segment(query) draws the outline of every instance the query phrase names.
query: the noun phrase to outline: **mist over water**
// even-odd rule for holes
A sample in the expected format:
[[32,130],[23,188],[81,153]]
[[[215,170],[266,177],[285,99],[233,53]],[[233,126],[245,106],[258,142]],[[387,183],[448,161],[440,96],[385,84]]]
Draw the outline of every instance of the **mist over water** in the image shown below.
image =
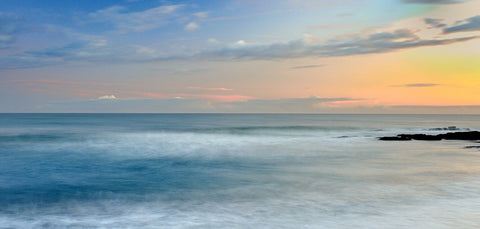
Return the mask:
[[376,137],[403,133],[441,133],[430,128],[453,126],[475,130],[480,129],[480,116],[418,115],[324,115],[222,114],[0,114],[0,228],[288,228],[480,228],[480,150],[463,148],[478,143],[465,141],[441,141],[381,142]]

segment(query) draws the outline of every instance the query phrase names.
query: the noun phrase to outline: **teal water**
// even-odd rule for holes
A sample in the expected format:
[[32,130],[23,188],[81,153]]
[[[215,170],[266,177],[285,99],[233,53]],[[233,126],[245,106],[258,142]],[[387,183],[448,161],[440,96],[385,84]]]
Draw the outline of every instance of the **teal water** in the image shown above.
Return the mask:
[[264,114],[0,114],[0,228],[305,228],[480,228],[480,149],[464,147],[479,143],[466,141],[410,142],[381,142],[377,137],[402,133],[442,133],[432,128],[456,126],[462,130],[480,130],[480,116],[470,115],[338,115]]

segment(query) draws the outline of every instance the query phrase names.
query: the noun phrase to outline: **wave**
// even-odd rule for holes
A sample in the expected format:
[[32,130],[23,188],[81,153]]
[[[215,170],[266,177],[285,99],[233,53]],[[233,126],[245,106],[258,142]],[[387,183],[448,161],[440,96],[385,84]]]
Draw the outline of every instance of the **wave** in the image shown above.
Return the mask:
[[339,126],[318,126],[296,125],[290,125],[288,126],[241,126],[229,127],[207,128],[197,128],[185,129],[184,132],[203,133],[210,133],[229,134],[238,135],[261,134],[270,134],[274,135],[278,134],[301,133],[325,132],[338,131],[350,131],[358,129],[353,127]]
[[0,135],[0,142],[37,142],[56,141],[61,141],[67,138],[71,138],[73,134],[69,133],[22,133],[20,134],[8,134]]

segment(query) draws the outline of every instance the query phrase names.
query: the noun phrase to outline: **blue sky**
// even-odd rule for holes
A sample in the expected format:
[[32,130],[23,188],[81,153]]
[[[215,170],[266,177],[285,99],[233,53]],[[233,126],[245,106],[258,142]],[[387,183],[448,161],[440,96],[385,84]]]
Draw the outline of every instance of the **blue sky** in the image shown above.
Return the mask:
[[[378,93],[374,95],[350,92],[362,89],[356,84],[346,84],[356,77],[345,72],[345,66],[352,66],[359,62],[357,58],[402,59],[411,52],[406,50],[450,46],[463,57],[473,47],[480,30],[478,14],[479,1],[431,0],[274,0],[178,1],[147,0],[99,1],[26,1],[1,1],[0,10],[0,112],[44,112],[48,111],[109,112],[109,108],[99,109],[96,103],[113,102],[125,112],[165,112],[172,111],[231,112],[281,111],[279,103],[308,102],[285,112],[318,112],[339,108],[333,102],[344,103],[347,99],[359,104],[356,108],[348,107],[347,111],[354,112],[357,107],[390,106],[421,105],[476,106],[478,101],[460,100],[446,104],[435,102],[435,98],[425,98],[423,104],[392,99],[382,101],[382,91],[392,85],[446,85],[433,81],[418,70],[418,81],[403,82],[398,78],[390,80],[382,85],[370,84]],[[357,66],[356,72],[363,72],[366,82],[383,73]],[[269,109],[260,109],[250,104],[266,104]],[[476,73],[478,69],[472,69],[464,78]],[[157,104],[158,109],[150,109],[149,103]],[[373,55],[391,55],[386,58]],[[414,54],[420,56],[430,51]]]

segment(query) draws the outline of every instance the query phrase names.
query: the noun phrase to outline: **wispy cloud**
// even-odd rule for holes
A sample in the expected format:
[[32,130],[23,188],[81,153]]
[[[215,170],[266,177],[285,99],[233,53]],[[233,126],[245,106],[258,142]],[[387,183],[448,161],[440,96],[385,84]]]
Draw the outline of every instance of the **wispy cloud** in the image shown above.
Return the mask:
[[340,104],[362,100],[350,98],[323,98],[315,97],[303,98],[265,99],[255,99],[251,97],[239,96],[220,97],[208,95],[199,95],[195,97],[185,97],[181,96],[165,98],[118,99],[113,103],[109,103],[107,99],[102,99],[57,103],[53,103],[42,107],[49,108],[44,112],[133,112],[131,111],[142,112],[171,113],[194,112],[246,113],[314,113],[342,111],[344,107]]
[[114,100],[118,98],[114,95],[104,95],[99,97],[96,99],[103,100]]
[[[288,101],[291,99],[284,99],[288,105],[279,100],[258,100],[239,102],[232,102],[212,103],[209,99],[195,98],[190,99],[172,98],[162,98],[160,99],[118,99],[113,102],[110,100],[88,100],[69,102],[63,102],[43,104],[34,108],[22,109],[18,106],[16,110],[24,112],[103,112],[113,113],[117,112],[122,113],[136,112],[159,113],[180,113],[189,112],[200,113],[204,112],[211,113],[291,113],[331,113],[338,114],[338,113],[397,114],[480,114],[480,106],[471,105],[457,106],[365,106],[358,104],[355,106],[328,106],[328,104],[337,104],[342,102],[343,98],[338,98],[340,102],[335,102],[335,98],[325,98],[331,100],[331,102],[322,102],[318,103],[310,101],[308,98],[301,99],[297,99],[297,105],[293,106]],[[2,110],[5,108],[0,106],[0,111],[12,111],[10,110]]]
[[95,59],[95,57],[102,57],[106,54],[105,50],[107,46],[104,46],[105,42],[101,42],[101,45],[94,41],[76,41],[63,46],[58,47],[54,47],[36,51],[31,51],[27,53],[39,57],[58,57],[72,59],[91,58]]
[[[47,48],[47,49],[26,52],[16,58],[10,58],[14,65],[16,66],[28,68],[30,64],[28,60],[41,66],[52,64],[64,63],[70,61],[104,62],[135,62],[150,61],[159,58],[155,50],[148,47],[137,45],[127,45],[120,47],[110,44],[107,40],[98,38],[90,38],[76,41],[63,46]],[[0,69],[2,66],[2,61],[0,58]]]
[[444,28],[443,32],[446,34],[450,33],[461,32],[476,31],[480,31],[480,15],[478,15],[467,19],[463,21],[457,22],[459,23],[455,25],[450,27]]
[[443,19],[426,18],[424,18],[424,22],[428,25],[431,27],[429,28],[441,28],[446,26],[446,24],[442,23]]
[[453,0],[403,0],[404,3],[422,4],[453,4],[460,3],[463,1]]
[[225,95],[205,94],[184,94],[180,93],[178,94],[172,94],[173,96],[177,98],[195,99],[202,98],[200,99],[205,99],[216,102],[231,102],[244,101],[248,101],[254,99],[255,99],[255,97],[243,95]]
[[439,84],[431,83],[413,83],[415,84],[411,84],[397,85],[392,85],[392,87],[432,87],[439,86]]
[[300,69],[315,68],[323,67],[326,66],[321,64],[319,65],[305,65],[295,66],[291,68],[293,69]]
[[195,16],[199,18],[200,19],[204,19],[208,17],[209,16],[209,12],[207,11],[201,11],[203,12],[199,12],[192,14]]
[[332,108],[332,104],[340,102],[355,101],[363,101],[363,99],[347,98],[325,98],[314,96],[306,98],[295,98],[273,99],[258,99],[250,100],[243,102],[231,102],[233,103],[221,104],[233,112],[275,112],[284,113],[307,112],[305,113],[314,112],[318,112],[323,110]]
[[183,5],[165,5],[142,11],[134,12],[129,12],[127,8],[122,6],[113,6],[105,9],[99,10],[89,15],[90,22],[95,22],[108,23],[114,26],[118,30],[121,32],[137,31],[135,32],[145,31],[157,28],[166,24],[169,23],[169,18],[172,17],[177,10],[183,7]]
[[[120,100],[119,97],[123,99],[162,99],[171,98],[194,99],[203,99],[215,102],[226,102],[245,101],[255,99],[255,97],[228,93],[234,89],[226,88],[188,87],[188,89],[197,91],[190,93],[167,93],[147,91],[136,90],[129,84],[91,81],[71,81],[59,79],[32,79],[30,80],[10,80],[0,81],[3,84],[13,84],[17,87],[23,88],[24,90],[40,94],[45,94],[66,97],[74,97],[93,98],[101,100],[112,99]],[[226,92],[221,94],[213,94],[218,92]]]
[[5,14],[0,12],[0,49],[9,47],[15,40],[17,35],[20,30],[21,26],[20,25],[20,20],[18,17],[11,14]]
[[298,7],[315,8],[323,8],[336,6],[344,4],[350,4],[356,2],[356,0],[351,0],[331,1],[327,1],[309,0],[286,0],[285,2],[289,4],[291,8],[292,7]]
[[188,23],[186,26],[185,24],[184,30],[187,31],[193,31],[199,29],[199,25],[195,22],[192,22]]
[[189,86],[188,89],[194,90],[198,90],[215,91],[231,91],[234,89],[228,88],[213,88],[203,87]]
[[58,63],[58,61],[57,61],[46,59],[39,58],[33,55],[27,54],[16,54],[18,55],[4,56],[0,56],[0,70],[8,70],[23,69],[34,68],[51,65],[51,64]]
[[292,58],[315,56],[320,57],[343,56],[377,53],[383,53],[396,51],[405,49],[453,44],[454,43],[463,42],[478,38],[477,36],[473,36],[448,39],[422,39],[409,29],[398,29],[400,30],[373,33],[366,35],[357,35],[347,36],[343,38],[333,39],[325,43],[321,43],[307,39],[297,40],[286,43],[280,43],[265,45],[255,45],[231,47],[215,51],[201,53],[196,55],[197,58],[205,58],[219,60],[244,59],[269,59]]

